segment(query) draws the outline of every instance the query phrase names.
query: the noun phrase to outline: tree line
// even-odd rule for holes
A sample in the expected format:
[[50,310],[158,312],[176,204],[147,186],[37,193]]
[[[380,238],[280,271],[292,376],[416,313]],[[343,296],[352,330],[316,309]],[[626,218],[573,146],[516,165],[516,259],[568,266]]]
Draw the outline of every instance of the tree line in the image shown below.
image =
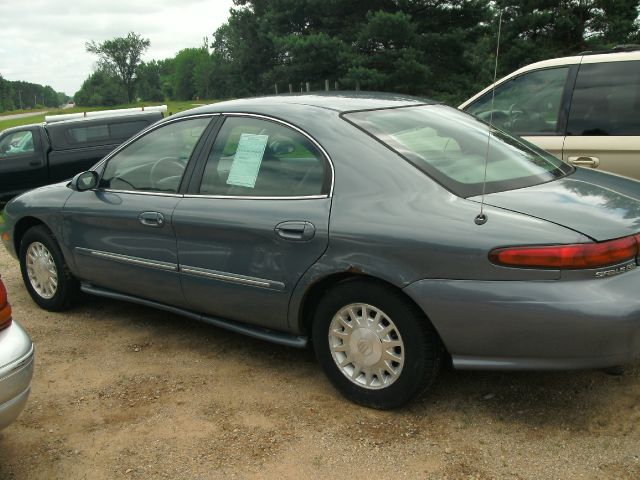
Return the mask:
[[21,81],[11,81],[5,80],[0,74],[0,112],[21,109],[30,109],[44,107],[52,107],[57,108],[66,102],[70,98],[64,93],[55,91],[52,87]]
[[306,90],[308,81],[312,90],[324,89],[327,80],[331,88],[375,90],[423,95],[456,105],[492,81],[499,17],[502,12],[502,30],[498,76],[503,75],[531,62],[593,50],[603,50],[622,44],[640,43],[639,0],[452,0],[444,2],[433,0],[235,0],[229,19],[199,47],[182,49],[174,58],[144,62],[139,59],[150,43],[135,33],[100,44],[87,43],[87,50],[99,55],[98,68],[87,79],[74,98],[79,105],[110,105],[138,99],[151,101],[226,98],[281,92]]

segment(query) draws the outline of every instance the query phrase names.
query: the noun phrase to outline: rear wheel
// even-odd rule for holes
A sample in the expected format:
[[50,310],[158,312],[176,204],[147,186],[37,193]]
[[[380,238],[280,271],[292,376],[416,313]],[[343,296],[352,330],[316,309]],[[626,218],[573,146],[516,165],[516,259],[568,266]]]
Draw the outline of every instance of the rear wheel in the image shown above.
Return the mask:
[[68,307],[78,291],[78,283],[71,273],[67,265],[57,242],[49,230],[43,224],[31,228],[26,232],[21,242],[19,254],[22,277],[25,285],[34,301],[41,307],[47,310],[54,311],[62,310]]
[[354,402],[374,408],[387,409],[398,407],[414,398],[431,385],[437,375],[441,363],[442,349],[438,335],[420,310],[398,291],[377,282],[358,280],[353,280],[338,285],[325,294],[316,310],[313,326],[313,339],[316,355],[329,379],[340,392]]

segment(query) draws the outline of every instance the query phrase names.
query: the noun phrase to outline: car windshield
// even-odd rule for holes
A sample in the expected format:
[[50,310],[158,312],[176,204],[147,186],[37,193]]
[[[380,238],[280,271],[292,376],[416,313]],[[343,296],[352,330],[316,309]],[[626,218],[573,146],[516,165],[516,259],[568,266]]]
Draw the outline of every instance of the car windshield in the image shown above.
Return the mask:
[[572,167],[548,153],[525,141],[493,128],[489,142],[489,125],[467,114],[443,105],[426,105],[407,107],[353,112],[342,115],[346,120],[361,128],[399,154],[458,196],[467,197],[482,194],[486,168],[486,193],[491,193],[525,187],[547,182],[564,176],[573,171]]

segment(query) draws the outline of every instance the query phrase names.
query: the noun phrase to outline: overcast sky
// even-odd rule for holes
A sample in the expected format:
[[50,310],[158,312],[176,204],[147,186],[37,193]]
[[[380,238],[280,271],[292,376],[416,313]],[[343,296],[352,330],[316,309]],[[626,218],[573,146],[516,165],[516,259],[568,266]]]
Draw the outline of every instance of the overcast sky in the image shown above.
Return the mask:
[[233,0],[0,0],[0,74],[7,80],[20,80],[51,86],[57,91],[63,91],[72,97],[94,68],[97,56],[86,53],[85,42],[93,40],[100,42],[113,37],[124,36],[131,30],[151,40],[151,45],[144,56],[144,60],[161,59],[173,56],[181,49],[202,46],[204,36],[211,38],[214,31],[227,20]]

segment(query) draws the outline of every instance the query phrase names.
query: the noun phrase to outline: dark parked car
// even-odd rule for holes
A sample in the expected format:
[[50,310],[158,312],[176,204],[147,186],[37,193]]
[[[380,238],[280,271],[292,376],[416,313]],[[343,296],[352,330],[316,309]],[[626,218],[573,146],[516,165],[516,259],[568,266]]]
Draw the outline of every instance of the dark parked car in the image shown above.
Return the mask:
[[2,241],[20,263],[25,284],[36,303],[48,310],[67,308],[77,291],[145,304],[284,345],[303,347],[311,340],[322,367],[336,387],[351,400],[382,409],[403,404],[431,384],[447,354],[457,369],[560,369],[616,366],[636,359],[640,353],[640,270],[636,269],[640,226],[640,184],[628,179],[570,166],[530,144],[499,131],[456,109],[413,97],[362,93],[358,94],[283,96],[225,102],[180,113],[142,132],[91,169],[66,182],[32,191],[7,203]]
[[156,111],[150,112],[142,111],[137,113],[117,114],[110,116],[91,116],[74,119],[15,127],[0,132],[0,202],[6,201],[20,193],[33,188],[67,179],[80,172],[88,169],[121,143],[148,126],[163,118],[162,112]]
[[6,427],[17,418],[24,408],[30,393],[30,383],[32,378],[34,365],[34,348],[31,340],[27,333],[12,318],[12,311],[7,299],[7,293],[3,283],[0,278],[0,430]]

